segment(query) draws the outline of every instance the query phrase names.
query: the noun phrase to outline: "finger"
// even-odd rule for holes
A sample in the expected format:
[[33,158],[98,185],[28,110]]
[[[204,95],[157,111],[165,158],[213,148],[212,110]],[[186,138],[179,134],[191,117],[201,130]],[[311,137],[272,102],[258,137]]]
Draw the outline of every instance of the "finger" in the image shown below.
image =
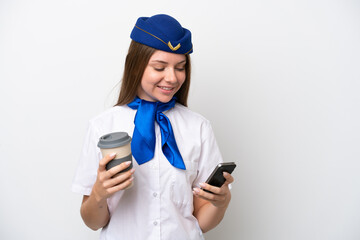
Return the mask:
[[106,188],[110,188],[122,183],[131,178],[133,174],[135,171],[135,169],[131,169],[131,170],[119,174],[115,177],[109,179],[104,185]]
[[107,171],[106,173],[109,178],[114,176],[115,174],[119,173],[119,172],[124,170],[130,166],[131,162],[132,161],[128,161],[124,162],[118,165],[113,167],[108,170]]
[[99,170],[102,171],[106,171],[106,167],[107,163],[108,163],[115,157],[116,153],[113,153],[109,154],[102,158],[99,163]]
[[221,193],[221,189],[218,187],[213,186],[206,183],[200,183],[199,186],[200,184],[201,188],[209,191],[213,193],[214,194],[219,194]]
[[197,188],[194,188],[193,191],[194,195],[208,201],[213,202],[223,201],[225,200],[225,196],[206,192],[201,189]]
[[234,180],[234,179],[230,173],[226,172],[224,172],[223,175],[226,180],[224,184],[227,185],[233,182]]
[[133,181],[134,177],[132,175],[130,178],[123,182],[119,184],[114,186],[115,187],[110,188],[109,191],[111,194],[117,192],[121,190],[123,190],[128,187],[130,186],[130,185]]

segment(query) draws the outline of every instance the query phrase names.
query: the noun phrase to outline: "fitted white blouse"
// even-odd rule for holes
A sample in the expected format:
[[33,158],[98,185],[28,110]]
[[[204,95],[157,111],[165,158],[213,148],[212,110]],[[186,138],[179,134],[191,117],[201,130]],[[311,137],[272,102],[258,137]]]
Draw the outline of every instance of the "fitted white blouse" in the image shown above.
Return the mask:
[[[196,218],[193,215],[193,200],[192,187],[199,187],[199,183],[204,182],[218,163],[223,161],[209,121],[200,115],[191,111],[182,105],[176,104],[174,108],[164,112],[171,122],[177,144],[186,166],[186,170],[177,169],[171,165],[163,154],[161,148],[161,136],[159,126],[155,122],[156,144],[154,159],[139,166],[133,158],[134,176],[134,186],[130,189],[119,191],[107,200],[111,218],[109,223],[101,231],[100,239],[107,240],[123,239],[184,240],[189,239],[193,240],[204,239]],[[124,131],[132,136],[136,111],[126,106],[116,106],[89,121],[89,126],[81,155],[72,186],[72,191],[85,195],[90,195],[97,173],[99,162],[102,158],[100,150],[97,146],[98,140],[102,135],[113,132]]]

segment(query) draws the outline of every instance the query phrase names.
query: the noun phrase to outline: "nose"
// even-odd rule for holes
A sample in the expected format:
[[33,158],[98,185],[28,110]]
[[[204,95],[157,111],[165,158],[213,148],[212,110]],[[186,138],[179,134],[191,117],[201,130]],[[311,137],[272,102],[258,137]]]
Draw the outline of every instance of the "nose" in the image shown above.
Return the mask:
[[175,70],[171,68],[166,71],[165,80],[167,82],[176,82],[177,80],[176,73],[175,75]]

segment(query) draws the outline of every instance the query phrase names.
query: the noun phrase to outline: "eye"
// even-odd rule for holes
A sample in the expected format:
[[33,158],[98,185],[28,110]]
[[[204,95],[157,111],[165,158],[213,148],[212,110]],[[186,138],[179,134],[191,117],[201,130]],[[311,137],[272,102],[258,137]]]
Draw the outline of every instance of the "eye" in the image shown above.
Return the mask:
[[174,68],[178,71],[185,71],[185,66],[180,66],[178,67]]
[[154,67],[154,70],[159,72],[164,71],[164,68],[158,68]]

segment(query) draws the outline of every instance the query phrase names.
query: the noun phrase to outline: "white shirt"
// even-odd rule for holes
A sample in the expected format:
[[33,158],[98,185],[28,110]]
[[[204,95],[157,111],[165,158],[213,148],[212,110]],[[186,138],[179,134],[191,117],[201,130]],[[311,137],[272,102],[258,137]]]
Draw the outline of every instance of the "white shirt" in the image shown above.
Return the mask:
[[[134,176],[134,186],[129,189],[119,191],[107,200],[109,210],[111,218],[109,224],[102,229],[100,239],[113,240],[118,239],[135,240],[144,240],[148,239],[157,240],[187,240],[204,239],[197,220],[193,215],[193,200],[192,187],[199,187],[199,182],[204,182],[218,163],[223,161],[209,121],[200,115],[177,103],[174,108],[164,112],[171,122],[177,144],[187,169],[182,170],[172,166],[163,154],[161,148],[161,136],[159,126],[155,122],[156,144],[154,158],[148,162],[139,166],[133,158]],[[72,187],[72,191],[85,195],[90,195],[93,185],[96,180],[98,166],[102,156],[97,144],[100,137],[105,134],[120,131],[126,131],[131,137],[134,129],[134,118],[137,111],[125,106],[116,106],[89,121],[89,126],[82,152]]]

